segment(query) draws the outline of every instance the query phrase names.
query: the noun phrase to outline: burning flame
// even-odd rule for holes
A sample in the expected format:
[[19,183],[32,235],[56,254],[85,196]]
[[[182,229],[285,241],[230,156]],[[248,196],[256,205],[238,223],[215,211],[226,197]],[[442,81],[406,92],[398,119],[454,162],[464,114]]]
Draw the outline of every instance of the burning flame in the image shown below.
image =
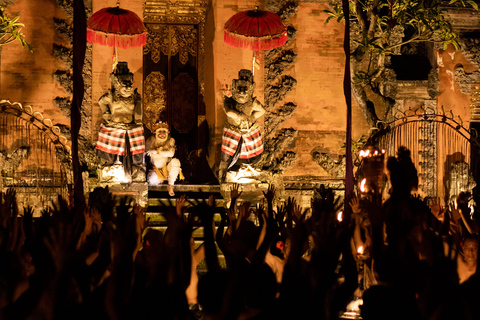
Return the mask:
[[364,253],[364,247],[363,246],[359,246],[357,249],[357,253],[361,255]]
[[385,154],[385,150],[383,148],[380,152],[377,150],[372,150],[366,149],[368,150],[360,150],[359,152],[359,156],[360,158],[373,157],[380,156]]
[[362,192],[366,192],[366,183],[367,179],[365,178],[361,181],[360,186],[360,191]]
[[340,211],[337,215],[337,220],[340,222],[344,221],[343,220],[343,211]]

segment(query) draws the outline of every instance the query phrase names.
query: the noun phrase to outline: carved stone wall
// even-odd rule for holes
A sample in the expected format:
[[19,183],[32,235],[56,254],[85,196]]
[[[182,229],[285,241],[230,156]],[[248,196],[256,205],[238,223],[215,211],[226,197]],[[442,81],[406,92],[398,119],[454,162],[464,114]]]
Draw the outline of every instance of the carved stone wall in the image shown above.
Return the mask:
[[279,106],[278,103],[284,100],[287,96],[297,84],[297,80],[290,75],[286,74],[294,65],[296,58],[296,54],[293,48],[296,36],[296,29],[288,23],[289,19],[296,13],[298,6],[295,2],[289,1],[268,1],[265,9],[277,13],[288,28],[288,39],[286,44],[280,48],[276,48],[265,53],[264,83],[265,87],[264,93],[265,95],[264,142],[264,151],[257,167],[267,171],[274,176],[278,177],[282,176],[285,170],[292,165],[296,158],[296,153],[287,150],[294,144],[297,133],[293,128],[277,130],[297,109],[297,105],[293,102],[287,102]]
[[[420,180],[419,183],[419,187],[424,193],[426,195],[430,197],[436,197],[437,195],[438,174],[437,165],[438,161],[437,144],[437,126],[435,121],[422,121],[419,130],[419,143],[420,147],[419,154],[420,157],[418,175]],[[436,113],[437,111],[436,100],[425,100],[425,108],[428,113]],[[430,116],[425,115],[423,120],[428,120]]]
[[[70,118],[71,101],[73,93],[73,82],[72,78],[73,74],[72,68],[73,50],[72,44],[73,40],[73,13],[72,8],[73,4],[73,0],[57,0],[56,3],[69,19],[53,17],[53,21],[59,43],[53,43],[53,54],[55,58],[63,63],[63,68],[56,70],[53,75],[54,80],[65,90],[66,96],[57,96],[52,102],[64,115]],[[87,167],[89,171],[95,172],[97,168],[97,158],[94,151],[94,147],[91,142],[92,138],[92,115],[91,111],[92,99],[92,43],[87,43],[83,72],[84,85],[85,89],[84,96],[81,108],[81,125],[79,135],[79,148],[78,152],[81,165]],[[87,18],[92,14],[92,5],[91,0],[84,0]],[[70,139],[70,130],[69,126],[62,126],[65,135]]]

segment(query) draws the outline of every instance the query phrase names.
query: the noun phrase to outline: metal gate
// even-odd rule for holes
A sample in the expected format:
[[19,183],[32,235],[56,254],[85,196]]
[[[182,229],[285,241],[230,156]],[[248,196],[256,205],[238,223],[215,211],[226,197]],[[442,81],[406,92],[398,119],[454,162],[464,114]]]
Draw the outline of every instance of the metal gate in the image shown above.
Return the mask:
[[449,196],[448,183],[453,164],[465,163],[469,166],[471,162],[471,143],[478,145],[477,141],[463,125],[463,121],[459,117],[455,118],[451,111],[447,114],[442,110],[442,114],[438,114],[432,109],[420,109],[415,111],[409,110],[397,113],[393,121],[381,124],[381,128],[371,136],[371,143],[379,149],[384,149],[387,156],[394,156],[400,146],[406,146],[411,152],[412,160],[417,169],[419,178],[419,192],[422,196],[435,197],[447,201]]
[[1,189],[4,193],[10,186],[16,190],[18,204],[20,208],[28,205],[32,206],[37,214],[60,195],[67,199],[68,195],[68,186],[71,182],[71,165],[70,150],[66,145],[67,139],[61,135],[59,128],[54,126],[50,119],[44,119],[41,113],[33,111],[31,106],[23,106],[19,103],[11,103],[3,99],[0,103],[1,112],[0,117],[0,161]]

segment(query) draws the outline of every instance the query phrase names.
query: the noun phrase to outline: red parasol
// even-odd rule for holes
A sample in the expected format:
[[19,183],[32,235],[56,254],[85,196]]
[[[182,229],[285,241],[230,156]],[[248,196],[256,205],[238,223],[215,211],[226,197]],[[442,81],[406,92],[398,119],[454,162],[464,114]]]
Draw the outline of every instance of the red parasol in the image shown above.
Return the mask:
[[286,28],[279,16],[277,14],[267,11],[257,9],[240,12],[231,17],[225,24],[224,29],[224,42],[229,45],[236,48],[244,48],[253,50],[253,55],[252,72],[254,75],[255,67],[259,68],[256,55],[256,51],[267,50],[282,46],[287,42],[287,35]]
[[146,29],[141,19],[132,11],[120,8],[118,2],[116,7],[112,7],[104,8],[94,13],[87,21],[87,41],[111,47],[127,48],[138,47],[142,46],[146,44]]
[[281,19],[277,14],[267,11],[257,9],[240,12],[231,17],[226,23],[224,27],[224,39],[225,43],[233,47],[250,49],[255,51],[268,50],[282,46],[287,42],[287,34],[286,29]]

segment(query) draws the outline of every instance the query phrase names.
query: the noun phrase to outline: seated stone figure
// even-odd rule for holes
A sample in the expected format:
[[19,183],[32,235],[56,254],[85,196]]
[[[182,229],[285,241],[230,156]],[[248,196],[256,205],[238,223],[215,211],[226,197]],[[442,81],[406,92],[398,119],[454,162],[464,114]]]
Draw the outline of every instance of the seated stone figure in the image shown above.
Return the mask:
[[221,161],[219,167],[219,181],[224,182],[227,170],[236,164],[254,164],[259,158],[263,150],[263,141],[261,133],[261,129],[256,120],[263,115],[265,111],[262,105],[253,95],[255,85],[252,72],[246,69],[239,70],[239,78],[232,81],[232,96],[224,98],[224,107],[227,117],[227,122],[223,130],[221,154]]
[[180,176],[180,181],[184,179],[182,174],[180,161],[176,158],[174,158],[176,147],[174,138],[170,137],[169,134],[170,133],[168,124],[163,122],[157,122],[152,129],[154,135],[147,140],[146,149],[147,147],[147,156],[149,157],[152,167],[147,176],[147,181],[150,186],[160,186],[166,179],[168,183],[167,189],[170,196],[174,196],[174,184],[178,176]]
[[140,118],[141,100],[140,95],[133,88],[133,75],[129,70],[126,62],[119,62],[115,70],[110,76],[112,84],[111,90],[103,95],[98,102],[103,112],[103,120],[100,129],[96,146],[97,156],[104,160],[105,167],[122,164],[126,181],[131,180],[133,165],[143,165],[144,161],[145,144],[144,133],[141,117]]

